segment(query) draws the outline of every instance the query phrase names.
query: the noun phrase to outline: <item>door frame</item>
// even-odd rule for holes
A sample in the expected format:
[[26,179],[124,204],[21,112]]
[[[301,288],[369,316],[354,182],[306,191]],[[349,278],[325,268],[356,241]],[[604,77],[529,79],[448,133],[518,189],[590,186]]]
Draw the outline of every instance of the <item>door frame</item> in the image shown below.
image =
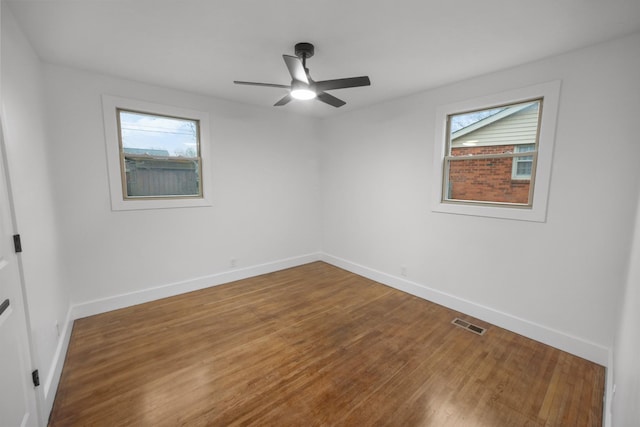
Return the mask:
[[[6,131],[4,105],[0,105],[0,174],[6,188],[9,214],[9,225],[14,235],[19,233],[17,229],[17,215],[15,210],[14,199],[5,140]],[[24,335],[21,339],[25,344],[25,350],[28,354],[28,362],[31,371],[38,366],[35,344],[32,335],[32,331],[30,313],[24,276],[24,269],[21,254],[15,253],[15,259],[18,275],[23,313],[26,328]],[[29,392],[29,399],[32,400],[31,405],[35,410],[35,421],[38,426],[46,426],[48,422],[48,415],[43,413],[44,392],[42,386],[33,388],[33,393]]]

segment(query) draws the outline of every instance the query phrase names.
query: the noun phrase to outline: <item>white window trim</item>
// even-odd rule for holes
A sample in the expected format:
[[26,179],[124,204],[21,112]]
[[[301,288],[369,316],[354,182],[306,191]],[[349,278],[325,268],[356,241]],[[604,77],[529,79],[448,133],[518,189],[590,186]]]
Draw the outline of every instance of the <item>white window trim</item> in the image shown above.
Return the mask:
[[[551,175],[552,158],[553,154],[561,80],[549,82],[474,99],[444,105],[437,108],[436,113],[434,148],[434,165],[432,195],[432,211],[436,212],[540,222],[546,222],[547,206]],[[543,98],[540,126],[538,138],[538,154],[535,175],[535,183],[533,191],[531,207],[510,205],[498,206],[492,204],[449,202],[443,201],[442,193],[444,174],[446,148],[447,116],[463,112],[487,109],[500,105],[513,104],[535,98]]]
[[[155,209],[211,206],[211,187],[212,181],[210,149],[209,113],[170,106],[108,95],[102,95],[106,150],[110,192],[112,210],[116,211],[127,210]],[[183,117],[199,121],[199,131],[202,178],[202,197],[193,198],[157,199],[140,199],[124,198],[121,171],[120,148],[117,121],[117,108],[136,111],[143,111],[148,113],[176,117]]]

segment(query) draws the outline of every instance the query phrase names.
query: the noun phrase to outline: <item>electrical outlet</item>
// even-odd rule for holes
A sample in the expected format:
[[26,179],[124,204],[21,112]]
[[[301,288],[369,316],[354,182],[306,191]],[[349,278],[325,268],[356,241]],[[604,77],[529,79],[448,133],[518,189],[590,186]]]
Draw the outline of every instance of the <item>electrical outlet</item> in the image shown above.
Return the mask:
[[229,264],[229,265],[231,268],[235,268],[237,265],[237,259],[233,258],[231,258]]
[[60,326],[58,322],[56,322],[55,325],[56,330],[58,338],[59,336],[60,338],[61,333]]
[[401,275],[405,277],[407,276],[407,270],[406,266],[402,265],[404,266],[401,266]]

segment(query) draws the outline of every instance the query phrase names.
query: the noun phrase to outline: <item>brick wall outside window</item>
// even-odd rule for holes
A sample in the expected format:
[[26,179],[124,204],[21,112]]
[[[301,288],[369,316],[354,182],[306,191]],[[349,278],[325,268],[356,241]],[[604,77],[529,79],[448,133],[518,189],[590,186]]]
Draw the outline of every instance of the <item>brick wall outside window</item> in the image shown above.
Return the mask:
[[[456,200],[471,200],[526,204],[528,203],[530,180],[512,180],[512,158],[500,158],[498,159],[477,159],[457,161],[451,161],[450,165],[449,178],[450,191],[449,198]],[[514,152],[514,145],[470,147],[453,148],[451,154],[455,156],[474,154],[492,154],[510,152]]]

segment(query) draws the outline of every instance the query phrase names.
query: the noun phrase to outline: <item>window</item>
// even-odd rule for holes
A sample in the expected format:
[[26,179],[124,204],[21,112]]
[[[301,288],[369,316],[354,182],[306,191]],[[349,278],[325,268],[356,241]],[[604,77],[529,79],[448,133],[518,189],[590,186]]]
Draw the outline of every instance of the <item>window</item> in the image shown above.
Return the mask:
[[206,163],[208,143],[208,117],[206,113],[104,95],[103,102],[112,209],[118,210],[205,206],[211,206],[207,199],[210,165]]
[[199,136],[199,120],[178,118],[126,110],[117,108],[117,113],[120,147],[121,174],[124,198],[163,198],[202,197],[202,187],[200,177],[201,162]]
[[473,100],[443,106],[437,109],[434,179],[434,194],[433,211],[440,212],[539,221],[546,221],[546,206],[549,183],[560,82],[553,82]]
[[[520,157],[514,157],[513,163],[512,174],[512,180],[529,180],[531,179],[533,163],[533,156],[524,156]],[[535,151],[535,144],[527,144],[523,145],[515,145],[515,153],[527,152]]]
[[[447,120],[448,129],[446,141],[445,172],[443,184],[443,202],[468,202],[488,204],[509,204],[515,206],[531,206],[531,196],[535,181],[531,177],[531,168],[535,157],[542,99],[537,99],[518,103],[492,107],[485,109],[448,115]],[[519,157],[514,154],[521,149],[523,143],[530,148],[531,156]],[[521,168],[518,180],[514,181],[514,168]]]

